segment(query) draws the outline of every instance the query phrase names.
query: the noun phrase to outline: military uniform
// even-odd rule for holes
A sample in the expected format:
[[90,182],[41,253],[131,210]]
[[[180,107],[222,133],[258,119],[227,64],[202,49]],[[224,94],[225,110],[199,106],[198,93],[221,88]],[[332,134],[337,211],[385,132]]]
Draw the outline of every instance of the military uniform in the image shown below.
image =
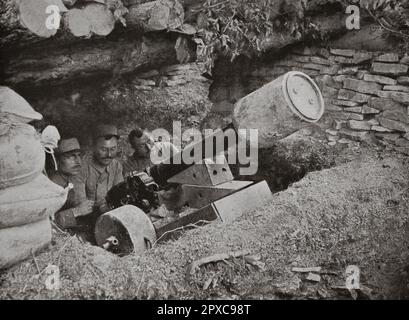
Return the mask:
[[93,157],[90,157],[83,166],[81,177],[85,182],[85,188],[86,196],[89,200],[93,200],[99,209],[99,214],[106,212],[108,210],[105,198],[109,190],[114,186],[124,181],[122,172],[123,170],[121,163],[115,159],[106,167],[104,167],[97,163]]

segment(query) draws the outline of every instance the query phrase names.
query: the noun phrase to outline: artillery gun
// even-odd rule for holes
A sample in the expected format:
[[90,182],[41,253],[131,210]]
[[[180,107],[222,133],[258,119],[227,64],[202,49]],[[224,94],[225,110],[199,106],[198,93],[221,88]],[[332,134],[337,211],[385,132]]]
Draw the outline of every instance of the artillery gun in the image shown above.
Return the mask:
[[[223,141],[222,151],[226,151],[237,145],[238,141],[247,141],[246,129],[258,129],[257,146],[250,140],[250,147],[269,148],[284,138],[312,123],[317,122],[324,114],[324,100],[318,87],[310,77],[300,72],[292,71],[281,76],[239,100],[234,107],[232,123],[204,138],[200,142],[188,146],[164,163],[160,163],[149,168],[145,172],[132,174],[123,184],[114,187],[107,195],[107,201],[113,209],[100,217],[95,225],[95,235],[97,244],[113,252],[124,255],[134,252],[139,253],[149,248],[158,241],[164,241],[178,235],[182,229],[193,224],[202,224],[219,219],[226,223],[233,221],[245,212],[268,203],[271,199],[271,192],[266,182],[240,181],[234,180],[227,161],[214,163],[209,157],[209,144],[214,147],[210,154],[213,158],[220,151],[212,141]],[[147,214],[158,207],[159,203],[157,194],[160,189],[170,184],[178,185],[182,191],[183,202],[191,208],[188,213],[162,219],[152,223]],[[199,160],[189,164],[180,160],[188,158],[198,150],[202,151],[194,157]],[[234,133],[234,139],[224,139],[227,131]]]

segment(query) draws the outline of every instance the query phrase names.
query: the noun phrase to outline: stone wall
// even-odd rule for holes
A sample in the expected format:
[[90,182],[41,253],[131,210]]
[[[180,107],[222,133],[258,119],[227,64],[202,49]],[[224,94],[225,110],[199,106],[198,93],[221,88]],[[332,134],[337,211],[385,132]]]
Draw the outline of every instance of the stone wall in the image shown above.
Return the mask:
[[280,57],[271,57],[261,61],[236,64],[235,71],[221,72],[216,78],[211,89],[210,96],[214,104],[213,111],[225,115],[231,112],[236,101],[245,95],[286,72],[293,70],[302,71],[314,79],[322,91],[326,106],[326,114],[318,124],[326,130],[327,142],[331,147],[340,144],[355,144],[360,142],[375,143],[404,153],[409,154],[409,117],[408,113],[409,97],[409,56],[403,53],[373,52],[345,49],[309,48],[302,48],[293,48]]

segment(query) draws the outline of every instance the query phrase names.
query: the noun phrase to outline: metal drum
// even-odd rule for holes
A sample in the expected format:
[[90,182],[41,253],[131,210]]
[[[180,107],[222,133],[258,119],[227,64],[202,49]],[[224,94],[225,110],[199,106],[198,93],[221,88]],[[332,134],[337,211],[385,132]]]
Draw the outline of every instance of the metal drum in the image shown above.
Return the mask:
[[[310,123],[316,122],[320,119],[324,112],[324,101],[321,93],[318,87],[310,77],[301,72],[292,71],[283,75],[244,97],[236,103],[233,116],[233,122],[236,129],[258,129],[258,140],[260,148],[268,148],[278,141],[301,129]],[[242,133],[239,130],[239,137]]]
[[97,245],[121,256],[127,255],[131,253],[141,254],[146,250],[152,247],[156,240],[156,233],[153,225],[150,219],[142,210],[135,206],[131,205],[126,205],[108,212],[99,217],[95,226],[95,237]]

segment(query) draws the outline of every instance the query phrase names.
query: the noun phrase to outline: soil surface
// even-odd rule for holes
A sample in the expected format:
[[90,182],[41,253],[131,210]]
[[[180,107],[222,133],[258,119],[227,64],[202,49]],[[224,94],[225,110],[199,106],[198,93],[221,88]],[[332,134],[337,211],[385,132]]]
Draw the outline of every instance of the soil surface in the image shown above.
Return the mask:
[[[76,238],[55,229],[53,244],[40,254],[0,274],[0,299],[155,299],[221,299],[405,299],[409,298],[409,223],[409,165],[407,157],[360,149],[344,151],[338,159],[335,167],[309,173],[301,180],[292,184],[288,189],[274,194],[269,204],[246,214],[230,225],[217,222],[187,231],[179,240],[154,245],[153,249],[140,256],[132,255],[120,258],[101,249],[81,242]],[[244,249],[248,254],[202,265],[192,270],[188,266],[198,259],[224,253],[231,254]],[[350,265],[358,266],[360,271],[360,288],[355,290],[345,290],[346,268]],[[57,266],[59,271],[60,288],[54,291],[46,288],[49,264]],[[294,267],[322,267],[312,275],[293,271]]]

